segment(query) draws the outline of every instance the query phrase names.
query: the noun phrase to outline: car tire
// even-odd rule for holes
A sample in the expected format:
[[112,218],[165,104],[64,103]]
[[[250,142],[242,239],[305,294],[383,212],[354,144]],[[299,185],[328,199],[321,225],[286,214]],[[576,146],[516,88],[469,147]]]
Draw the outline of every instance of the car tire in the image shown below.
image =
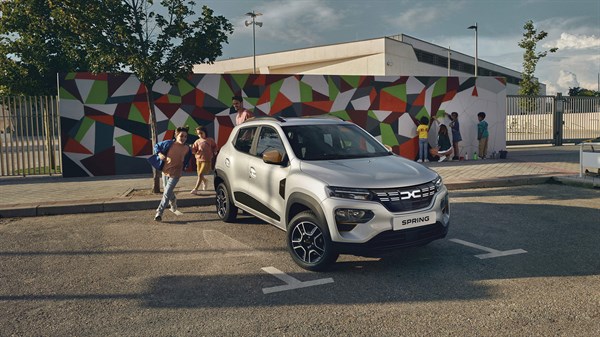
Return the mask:
[[312,211],[303,211],[296,215],[291,221],[288,227],[287,234],[287,242],[289,252],[294,262],[303,268],[312,271],[321,271],[327,268],[331,264],[336,261],[339,255],[334,248],[328,231],[325,225],[321,224],[315,215]]
[[216,208],[217,214],[220,219],[225,222],[234,222],[237,217],[238,209],[233,203],[229,190],[224,182],[218,184],[216,191]]

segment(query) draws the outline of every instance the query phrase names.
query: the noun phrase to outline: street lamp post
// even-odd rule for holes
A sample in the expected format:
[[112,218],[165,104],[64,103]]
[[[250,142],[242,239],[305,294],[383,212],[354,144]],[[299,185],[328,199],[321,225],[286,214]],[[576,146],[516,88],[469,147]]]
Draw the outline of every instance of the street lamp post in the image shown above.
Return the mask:
[[468,29],[474,29],[475,31],[475,67],[474,74],[476,78],[478,75],[478,26],[476,21],[476,24],[473,26],[468,27]]
[[255,36],[255,26],[257,25],[261,28],[263,24],[264,23],[255,21],[256,17],[262,15],[262,13],[257,13],[253,11],[245,14],[246,16],[250,16],[251,17],[251,21],[245,21],[245,25],[247,26],[252,25],[253,27],[253,72],[255,75],[256,71],[256,57]]

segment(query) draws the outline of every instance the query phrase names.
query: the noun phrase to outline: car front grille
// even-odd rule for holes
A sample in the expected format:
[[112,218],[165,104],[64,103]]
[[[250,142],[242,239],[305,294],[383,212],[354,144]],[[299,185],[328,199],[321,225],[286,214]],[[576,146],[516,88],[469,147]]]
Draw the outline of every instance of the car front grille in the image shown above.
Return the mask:
[[427,207],[431,204],[433,197],[437,191],[433,182],[428,182],[430,183],[407,187],[402,187],[387,189],[376,189],[372,191],[375,196],[374,200],[379,202],[391,212],[401,212],[412,211],[422,209]]

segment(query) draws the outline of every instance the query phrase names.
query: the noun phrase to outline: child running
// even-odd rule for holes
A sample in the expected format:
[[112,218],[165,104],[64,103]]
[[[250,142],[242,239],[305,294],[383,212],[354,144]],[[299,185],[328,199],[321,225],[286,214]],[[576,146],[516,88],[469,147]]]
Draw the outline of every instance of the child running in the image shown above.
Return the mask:
[[197,172],[198,178],[195,187],[190,192],[190,194],[198,195],[198,189],[206,190],[207,186],[207,181],[205,177],[212,169],[213,158],[217,155],[218,151],[217,145],[213,138],[207,137],[204,127],[198,125],[196,132],[199,138],[192,146],[192,153],[195,155],[197,167]]

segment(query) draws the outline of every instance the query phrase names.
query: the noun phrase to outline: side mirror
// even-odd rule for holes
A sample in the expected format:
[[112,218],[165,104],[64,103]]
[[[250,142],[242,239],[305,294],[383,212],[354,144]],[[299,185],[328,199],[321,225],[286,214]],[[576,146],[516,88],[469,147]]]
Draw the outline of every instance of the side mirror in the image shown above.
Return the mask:
[[284,158],[283,154],[282,154],[278,151],[274,149],[273,150],[265,151],[262,156],[263,161],[266,163],[271,164],[275,164],[279,165],[283,164]]

